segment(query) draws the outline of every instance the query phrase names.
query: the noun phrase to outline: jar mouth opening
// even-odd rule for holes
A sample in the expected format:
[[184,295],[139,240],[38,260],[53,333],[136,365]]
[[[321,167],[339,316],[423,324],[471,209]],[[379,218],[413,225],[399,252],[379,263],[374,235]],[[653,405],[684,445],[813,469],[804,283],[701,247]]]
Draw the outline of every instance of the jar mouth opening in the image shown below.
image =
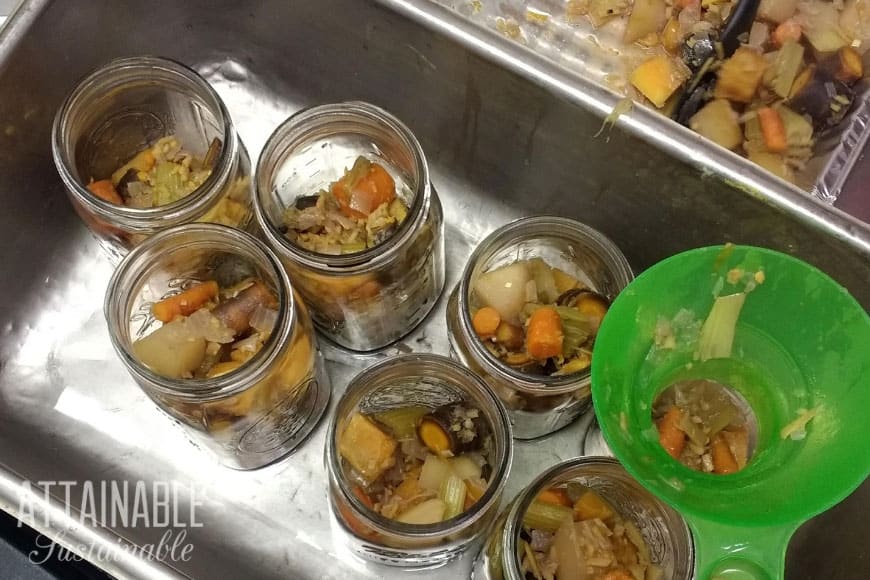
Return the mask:
[[[238,138],[226,107],[211,85],[194,70],[179,62],[164,57],[144,56],[112,60],[90,73],[76,85],[57,112],[52,129],[52,151],[56,167],[67,189],[94,213],[106,219],[119,219],[132,228],[146,228],[159,219],[182,219],[185,215],[197,213],[208,205],[213,194],[228,178],[234,167],[239,147]],[[195,93],[197,104],[212,115],[222,138],[222,145],[212,171],[203,183],[189,194],[174,202],[156,207],[138,208],[115,204],[97,197],[87,189],[76,159],[76,135],[71,134],[70,124],[95,101],[166,84],[166,94],[180,94],[185,88]],[[124,110],[125,115],[136,110]]]
[[[509,419],[502,405],[481,379],[465,367],[446,357],[430,354],[405,354],[387,359],[368,368],[352,379],[337,406],[328,428],[326,448],[327,469],[342,498],[353,508],[365,525],[382,533],[400,535],[416,539],[436,538],[458,532],[485,516],[499,499],[506,482],[513,455],[513,441]],[[353,491],[343,472],[340,455],[337,449],[337,433],[340,420],[355,408],[355,398],[367,392],[374,392],[401,380],[429,376],[437,376],[446,383],[456,384],[458,380],[450,380],[447,375],[466,381],[471,388],[459,388],[464,391],[473,390],[490,407],[494,421],[490,421],[490,427],[502,444],[495,446],[497,455],[492,466],[491,482],[483,495],[471,508],[450,519],[434,524],[407,524],[382,516],[364,504]],[[372,382],[382,380],[393,366],[422,365],[423,369],[388,380],[369,391],[367,386]]]
[[[258,220],[270,242],[297,261],[315,269],[332,272],[350,272],[389,260],[407,241],[425,217],[430,201],[429,171],[424,152],[417,139],[404,123],[383,109],[362,101],[352,101],[305,108],[293,114],[274,130],[266,142],[258,160],[256,180],[255,211]],[[361,128],[349,127],[353,124],[376,123],[384,126],[391,137],[396,137],[404,154],[412,160],[411,177],[414,181],[412,191],[413,197],[408,208],[408,215],[399,225],[395,232],[381,243],[358,252],[334,255],[310,250],[288,239],[270,211],[271,199],[280,186],[276,180],[279,171],[292,156],[309,146],[309,138],[344,135],[371,137],[364,134]],[[293,200],[316,193],[316,191],[300,191],[295,193]]]
[[[472,279],[485,272],[486,262],[501,250],[527,239],[564,239],[579,245],[584,252],[594,254],[606,268],[616,283],[616,292],[621,291],[634,277],[626,258],[612,241],[600,232],[575,220],[554,216],[535,216],[517,219],[494,231],[481,241],[469,257],[459,283],[458,296],[458,311],[461,328],[473,353],[487,368],[487,372],[510,383],[512,388],[525,393],[544,396],[570,393],[591,383],[591,365],[582,371],[564,375],[541,375],[520,371],[511,367],[491,353],[474,332],[470,309],[471,303]],[[524,237],[523,231],[529,227],[542,232]],[[592,364],[594,364],[594,350],[593,346]],[[611,301],[616,297],[608,296]]]
[[[500,542],[502,546],[503,554],[517,555],[517,547],[524,516],[532,503],[541,491],[554,485],[575,481],[585,476],[593,476],[610,483],[620,496],[630,498],[628,504],[636,508],[640,504],[632,498],[633,493],[640,492],[650,506],[660,510],[662,514],[646,513],[648,517],[655,519],[666,513],[674,518],[664,526],[668,534],[675,539],[678,545],[684,542],[687,558],[693,563],[689,565],[688,571],[694,571],[694,540],[688,525],[681,515],[661,500],[646,490],[640,483],[636,482],[615,458],[590,456],[566,460],[549,468],[538,476],[517,496],[509,510]],[[523,578],[519,562],[515,556],[505,558],[507,578]],[[646,508],[627,510],[623,505],[615,510],[626,520],[632,520],[628,512],[636,516],[640,512],[648,512]],[[605,500],[610,495],[603,493]]]
[[[188,224],[169,228],[150,237],[130,252],[119,265],[109,282],[104,307],[113,346],[134,377],[144,379],[158,392],[185,399],[198,400],[226,397],[246,389],[265,377],[271,364],[279,356],[281,347],[291,338],[296,322],[294,295],[288,278],[276,256],[261,242],[244,232],[219,224]],[[265,272],[271,279],[267,281],[277,293],[279,306],[274,328],[260,349],[252,358],[228,373],[212,378],[172,379],[156,373],[142,363],[132,351],[133,337],[130,332],[134,301],[158,261],[182,250],[194,250],[201,248],[214,253],[234,255],[257,264],[257,270]],[[156,258],[151,254],[161,252]]]

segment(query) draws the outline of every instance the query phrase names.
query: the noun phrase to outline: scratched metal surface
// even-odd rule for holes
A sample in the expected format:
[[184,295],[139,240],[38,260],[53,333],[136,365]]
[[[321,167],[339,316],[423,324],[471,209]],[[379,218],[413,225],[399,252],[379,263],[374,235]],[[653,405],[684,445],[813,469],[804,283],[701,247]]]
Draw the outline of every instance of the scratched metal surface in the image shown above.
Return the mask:
[[[196,514],[203,527],[189,530],[194,559],[167,565],[130,556],[123,547],[157,542],[164,530],[144,527],[83,528],[64,515],[64,505],[81,503],[78,494],[33,500],[37,517],[48,511],[51,525],[36,523],[41,530],[69,545],[94,541],[118,557],[101,565],[119,577],[154,578],[379,578],[401,574],[356,561],[343,548],[328,518],[323,460],[323,424],[296,453],[280,463],[252,472],[228,471],[195,447],[135,386],[113,354],[100,307],[111,267],[71,209],[48,152],[50,123],[61,100],[83,74],[113,57],[149,53],[174,57],[199,69],[224,99],[253,158],[274,126],[298,108],[324,102],[363,98],[394,112],[418,135],[427,154],[447,218],[448,288],[452,287],[471,249],[484,235],[511,218],[540,212],[571,216],[602,230],[622,248],[637,272],[680,249],[730,240],[773,247],[812,261],[848,287],[865,306],[870,305],[870,246],[864,233],[843,216],[823,212],[821,206],[765,195],[763,175],[736,182],[733,171],[702,173],[665,147],[654,146],[630,124],[595,137],[608,104],[604,96],[570,90],[543,66],[534,81],[517,75],[488,49],[441,22],[422,26],[389,8],[408,10],[408,3],[349,0],[238,2],[80,2],[29,1],[0,35],[0,249],[0,270],[3,274],[0,326],[0,508],[17,514],[24,480],[115,480],[176,481],[204,502]],[[868,511],[867,483],[839,509],[804,526],[789,557],[789,578],[870,577],[865,523],[849,515]],[[377,358],[401,350],[447,353],[443,299],[424,325],[400,344],[374,356],[360,357],[325,348],[337,400],[350,376]],[[580,422],[548,439],[518,444],[506,499],[553,462],[579,454],[585,423]],[[470,564],[462,560],[446,569],[415,574],[416,578],[462,577]],[[850,570],[829,574],[835,562],[849,562]],[[842,530],[831,543],[831,529]]]

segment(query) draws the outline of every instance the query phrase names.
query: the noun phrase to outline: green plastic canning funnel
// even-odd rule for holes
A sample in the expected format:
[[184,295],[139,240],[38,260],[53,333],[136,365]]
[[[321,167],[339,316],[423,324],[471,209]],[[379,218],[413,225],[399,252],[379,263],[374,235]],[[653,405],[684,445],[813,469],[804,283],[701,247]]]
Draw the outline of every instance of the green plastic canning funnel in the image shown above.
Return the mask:
[[[647,488],[683,514],[696,534],[696,576],[705,579],[783,579],[785,551],[790,537],[801,523],[841,501],[870,475],[870,419],[870,317],[848,292],[819,270],[792,257],[766,249],[742,246],[717,247],[695,249],[666,259],[643,273],[618,296],[604,320],[596,341],[592,380],[595,410],[606,439],[619,461]],[[658,434],[650,413],[653,400],[664,389],[678,380],[708,378],[736,390],[753,409],[757,422],[757,436],[752,456],[744,469],[728,476],[695,472],[670,457],[658,443]],[[763,270],[763,282],[748,293],[735,330],[731,357],[700,362],[693,357],[698,344],[661,341],[662,320],[692,336],[690,319],[705,320],[717,292],[724,296],[737,290],[727,275]],[[784,437],[782,432],[808,409],[817,413],[801,432]],[[662,348],[654,345],[657,324]]]

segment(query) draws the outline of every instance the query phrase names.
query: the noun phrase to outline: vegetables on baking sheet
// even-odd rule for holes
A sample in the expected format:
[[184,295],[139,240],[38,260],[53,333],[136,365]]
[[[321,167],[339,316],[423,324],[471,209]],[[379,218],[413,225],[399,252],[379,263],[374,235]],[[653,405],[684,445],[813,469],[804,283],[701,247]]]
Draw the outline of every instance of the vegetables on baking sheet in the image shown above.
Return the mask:
[[261,348],[272,331],[277,319],[278,301],[273,290],[259,279],[249,278],[224,289],[214,280],[195,281],[180,292],[170,295],[151,305],[151,313],[156,320],[162,322],[161,326],[133,343],[132,350],[140,362],[157,374],[173,379],[214,378],[236,370],[253,357]]
[[485,272],[477,277],[472,284],[471,317],[473,327],[477,336],[492,354],[507,365],[523,372],[546,375],[567,375],[587,370],[591,364],[594,339],[601,322],[609,306],[608,300],[582,284],[576,277],[550,265],[541,258],[531,258],[504,265]]
[[664,573],[652,560],[650,549],[636,525],[622,516],[598,491],[573,481],[556,487],[544,489],[527,508],[519,541],[519,556],[521,571],[527,580],[660,580]]
[[[594,27],[623,28],[622,43],[635,46],[635,53],[626,53],[629,94],[670,114],[681,91],[694,90],[702,75],[692,76],[692,71],[707,73],[713,77],[697,108],[680,119],[692,129],[721,146],[741,154],[790,182],[812,157],[818,136],[843,121],[855,97],[855,84],[865,77],[864,56],[870,46],[870,0],[827,1],[823,0],[762,0],[748,32],[739,37],[740,45],[730,57],[723,49],[722,33],[729,16],[734,12],[740,0],[573,0],[566,6],[572,20],[586,16]],[[781,134],[777,113],[782,117],[785,109],[802,118],[812,130],[806,139],[796,144]],[[744,138],[744,125],[760,121],[764,139]],[[711,58],[702,62],[691,61],[696,46],[710,46]]]
[[338,446],[345,475],[365,497],[366,506],[384,517],[408,524],[433,524],[453,518],[465,512],[481,499],[489,485],[489,458],[493,439],[488,424],[478,409],[460,401],[434,408],[421,405],[406,406],[372,413],[354,412],[345,423],[339,435]]
[[395,181],[388,171],[381,165],[359,155],[352,167],[346,171],[340,179],[316,194],[297,198],[294,204],[286,209],[283,218],[286,237],[309,251],[333,255],[357,253],[381,244],[394,234],[407,216],[408,208],[404,200],[397,195]]

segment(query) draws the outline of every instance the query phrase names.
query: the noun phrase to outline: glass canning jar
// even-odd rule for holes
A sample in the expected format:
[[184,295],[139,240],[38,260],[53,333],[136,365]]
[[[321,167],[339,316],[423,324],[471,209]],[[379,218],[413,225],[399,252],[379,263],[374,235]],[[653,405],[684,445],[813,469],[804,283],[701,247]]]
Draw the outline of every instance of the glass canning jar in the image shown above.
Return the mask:
[[[147,239],[128,254],[118,267],[108,286],[104,308],[112,343],[122,362],[143,391],[164,411],[187,427],[195,440],[216,453],[226,466],[241,469],[251,469],[263,466],[283,457],[299,445],[314,428],[325,411],[331,391],[309,317],[303,303],[297,299],[284,270],[275,256],[265,245],[245,232],[216,224],[187,224],[165,230]],[[151,305],[201,281],[214,280],[223,288],[251,278],[260,279],[277,296],[278,308],[274,328],[255,355],[236,369],[213,378],[169,378],[153,371],[134,355],[133,343],[161,325],[152,314]]]
[[[192,222],[218,223],[244,229],[253,226],[251,169],[249,156],[237,134],[224,104],[212,87],[196,72],[172,60],[154,57],[135,57],[111,61],[82,80],[57,111],[52,132],[52,151],[55,164],[75,210],[115,261],[150,235],[169,227]],[[177,137],[184,151],[211,166],[211,172],[202,184],[191,193],[174,202],[154,207],[134,207],[105,200],[93,194],[87,187],[91,180],[106,179],[158,140],[172,135]]]
[[[511,463],[513,449],[509,423],[502,406],[482,381],[467,369],[446,357],[428,354],[408,354],[387,359],[367,369],[353,379],[338,404],[327,433],[325,460],[329,481],[330,508],[342,540],[352,551],[363,558],[384,564],[405,567],[437,566],[458,557],[467,551],[473,553],[482,539],[480,535],[488,528],[495,518]],[[356,492],[357,483],[346,469],[340,451],[340,439],[355,413],[378,413],[410,406],[438,407],[457,403],[470,404],[479,410],[491,435],[488,457],[490,471],[486,490],[476,503],[452,519],[432,524],[407,524],[385,517],[370,507]]]
[[459,283],[452,292],[447,307],[447,323],[452,355],[484,378],[507,407],[515,438],[530,439],[550,434],[572,422],[591,404],[591,366],[577,373],[558,376],[531,374],[507,365],[489,351],[474,331],[471,312],[473,288],[478,277],[485,272],[522,260],[541,258],[550,266],[557,268],[579,280],[582,284],[611,301],[634,277],[625,257],[612,241],[598,231],[576,221],[559,217],[539,216],[518,219],[495,231],[482,241],[469,258]]
[[[361,101],[312,107],[291,116],[269,138],[259,158],[256,180],[255,210],[261,229],[288,269],[294,284],[311,310],[314,323],[323,334],[343,347],[358,351],[370,351],[390,344],[413,330],[433,308],[443,289],[445,277],[443,211],[437,194],[430,184],[428,166],[419,142],[405,125],[384,110]],[[283,221],[285,211],[300,199],[330,188],[361,156],[382,166],[393,179],[397,195],[407,206],[407,216],[390,236],[376,246],[351,253],[334,255],[311,251],[288,239]]]
[[660,578],[671,580],[690,580],[694,573],[694,544],[690,530],[681,516],[635,481],[615,459],[598,457],[582,457],[565,461],[550,468],[521,491],[500,516],[492,529],[483,549],[474,562],[472,576],[473,580],[526,580],[521,568],[520,543],[524,517],[530,505],[543,490],[575,482],[598,493],[625,520],[634,524],[649,548],[651,562],[662,570]]

